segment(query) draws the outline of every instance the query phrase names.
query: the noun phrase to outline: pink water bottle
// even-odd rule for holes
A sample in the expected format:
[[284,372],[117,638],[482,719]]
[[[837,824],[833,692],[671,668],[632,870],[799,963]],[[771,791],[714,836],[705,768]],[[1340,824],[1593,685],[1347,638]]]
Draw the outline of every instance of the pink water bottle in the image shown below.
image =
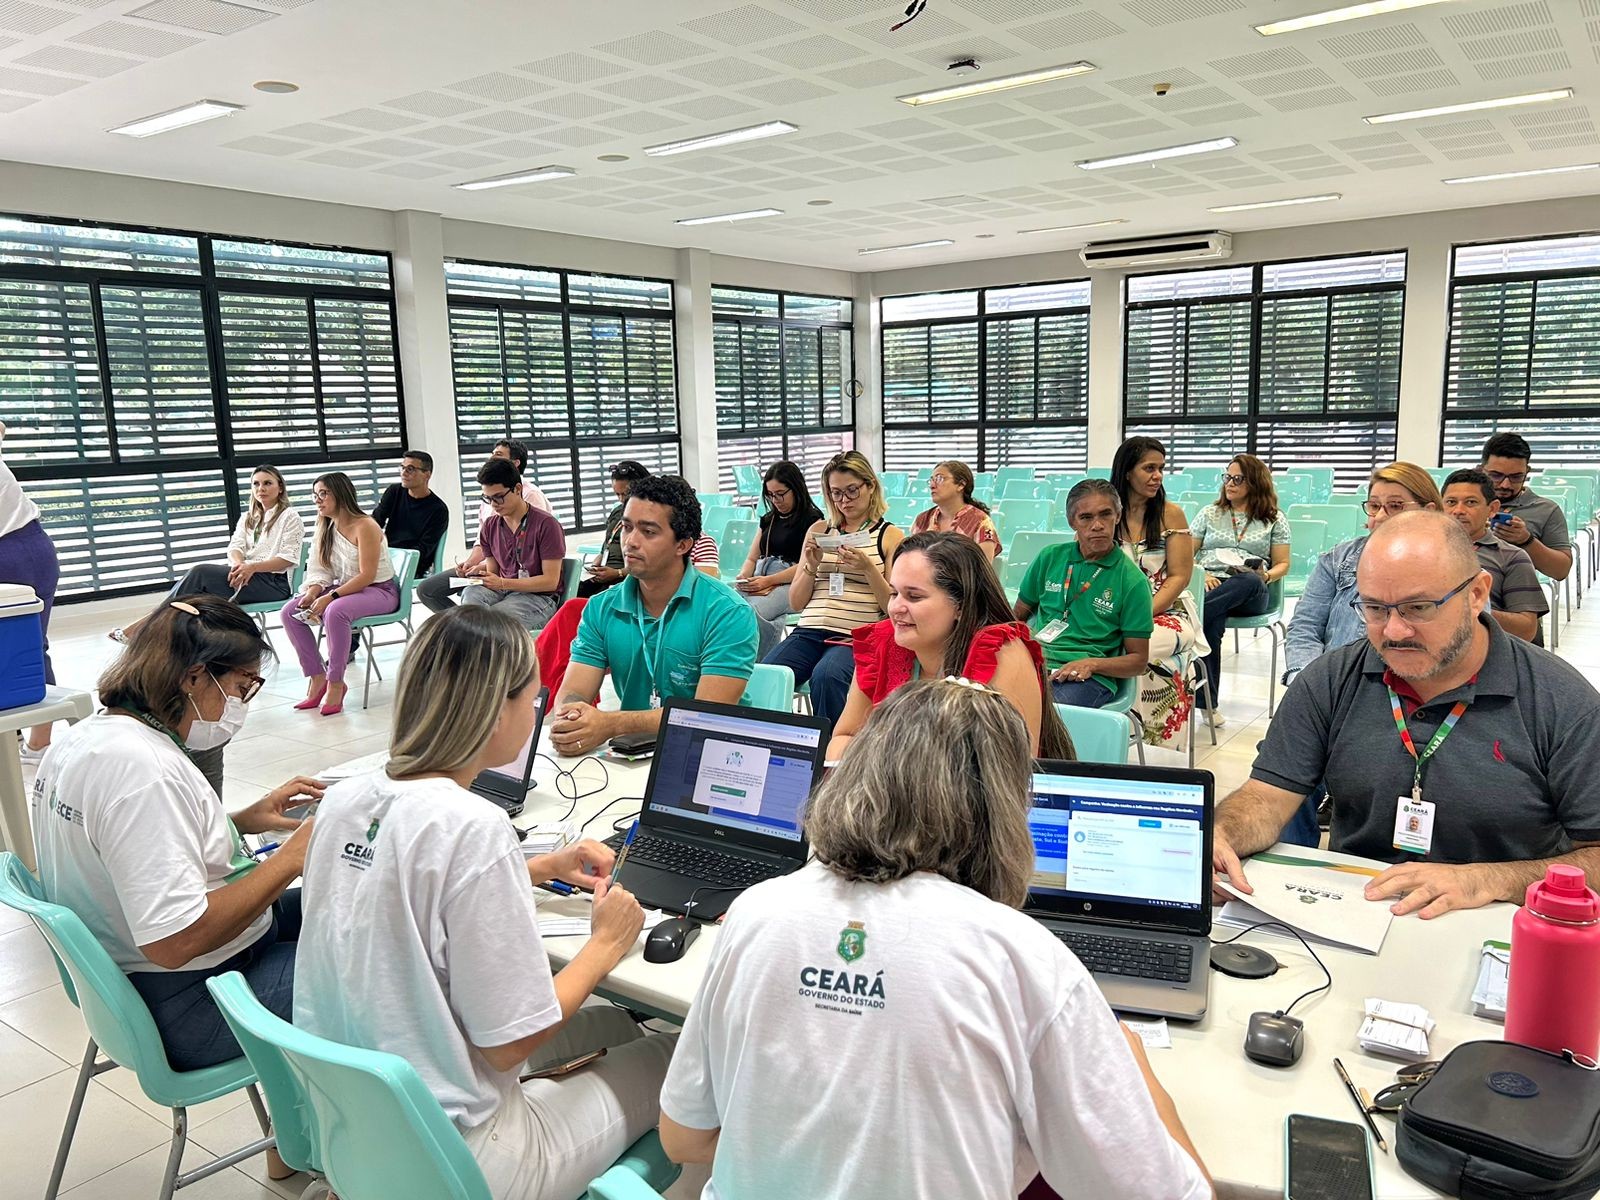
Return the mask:
[[1569,865],[1551,865],[1544,879],[1527,887],[1525,904],[1513,918],[1505,1032],[1506,1040],[1558,1053],[1569,1050],[1592,1061],[1600,1054],[1600,897],[1586,886],[1584,871]]

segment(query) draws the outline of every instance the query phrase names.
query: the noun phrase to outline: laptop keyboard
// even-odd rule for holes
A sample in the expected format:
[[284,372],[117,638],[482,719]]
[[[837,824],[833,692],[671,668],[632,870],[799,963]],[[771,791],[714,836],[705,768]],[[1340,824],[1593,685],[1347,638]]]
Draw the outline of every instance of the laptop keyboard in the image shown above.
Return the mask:
[[[747,887],[784,873],[778,865],[740,856],[731,855],[690,843],[640,833],[628,853],[629,860],[713,884]],[[624,834],[606,842],[620,853]]]
[[1067,946],[1091,973],[1182,982],[1190,979],[1192,947],[1184,944],[1129,939],[1055,927],[1051,932]]

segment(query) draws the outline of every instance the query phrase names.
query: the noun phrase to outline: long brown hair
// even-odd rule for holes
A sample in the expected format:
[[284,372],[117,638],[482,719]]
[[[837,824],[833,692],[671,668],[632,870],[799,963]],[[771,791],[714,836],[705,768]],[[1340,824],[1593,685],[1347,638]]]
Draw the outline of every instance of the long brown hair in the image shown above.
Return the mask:
[[259,533],[269,531],[289,507],[286,481],[281,471],[271,465],[260,465],[253,469],[251,475],[252,483],[254,474],[265,473],[273,477],[280,489],[278,501],[274,507],[270,520],[266,518],[265,508],[255,499],[252,487],[250,507],[245,526],[252,532]]
[[[334,498],[337,512],[342,511],[357,516],[363,515],[353,483],[345,473],[335,472],[318,476],[312,483],[313,492],[318,485],[325,486]],[[332,541],[333,519],[319,515],[315,535],[320,565],[325,569],[332,569]]]
[[935,468],[935,472],[943,471],[950,475],[952,480],[960,487],[964,504],[970,505],[986,513],[992,511],[988,505],[974,498],[975,476],[968,465],[958,460],[949,460],[938,464]]
[[[1247,490],[1246,501],[1246,512],[1248,521],[1270,524],[1276,520],[1279,510],[1276,492],[1270,470],[1259,457],[1249,454],[1239,454],[1230,459],[1229,466],[1237,462]],[[1219,485],[1218,507],[1226,509],[1230,507],[1226,491],[1226,481]]]
[[[1130,507],[1132,472],[1146,455],[1153,452],[1166,456],[1164,445],[1156,438],[1145,436],[1134,436],[1125,440],[1114,455],[1110,480],[1120,498],[1122,515],[1118,521],[1125,520]],[[1144,529],[1140,531],[1130,529],[1129,533],[1151,550],[1162,546],[1167,498],[1164,484],[1144,506]]]
[[151,615],[141,622],[127,647],[102,674],[97,685],[103,706],[146,713],[171,729],[176,727],[184,712],[183,676],[193,667],[203,665],[217,677],[230,670],[255,670],[262,661],[274,657],[274,650],[252,618],[229,599],[207,594],[191,594],[174,601],[163,599]]

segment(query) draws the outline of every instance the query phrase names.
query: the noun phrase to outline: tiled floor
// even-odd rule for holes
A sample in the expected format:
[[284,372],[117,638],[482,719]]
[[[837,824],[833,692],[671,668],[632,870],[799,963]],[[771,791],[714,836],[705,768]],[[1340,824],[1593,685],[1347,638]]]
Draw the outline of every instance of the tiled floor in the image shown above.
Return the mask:
[[[22,1198],[42,1194],[86,1036],[81,1019],[66,999],[43,942],[25,920],[0,908],[0,1165],[0,1194]],[[391,683],[374,681],[370,709],[359,709],[360,677],[356,675],[345,713],[329,719],[291,709],[305,688],[282,636],[275,641],[286,659],[268,673],[271,681],[252,707],[244,734],[231,745],[226,756],[226,800],[236,807],[291,776],[379,749],[387,742]],[[170,1132],[166,1112],[144,1099],[131,1076],[115,1070],[93,1081],[62,1191],[76,1200],[153,1196],[163,1166]],[[1266,725],[1268,638],[1244,635],[1240,654],[1225,653],[1222,712],[1228,720],[1214,749],[1202,731],[1199,764],[1215,773],[1219,798],[1245,779]],[[104,631],[144,610],[145,603],[105,603],[62,607],[53,619],[53,655],[62,684],[89,689],[115,650]],[[223,1153],[254,1137],[254,1118],[241,1092],[191,1112],[191,1162],[204,1151]],[[258,1157],[183,1191],[197,1200],[246,1200],[300,1195],[305,1177],[273,1184]],[[1599,595],[1564,629],[1560,653],[1593,677],[1600,677]],[[397,647],[379,650],[378,665],[391,680],[401,651]],[[1150,762],[1169,761],[1163,752],[1152,752]]]

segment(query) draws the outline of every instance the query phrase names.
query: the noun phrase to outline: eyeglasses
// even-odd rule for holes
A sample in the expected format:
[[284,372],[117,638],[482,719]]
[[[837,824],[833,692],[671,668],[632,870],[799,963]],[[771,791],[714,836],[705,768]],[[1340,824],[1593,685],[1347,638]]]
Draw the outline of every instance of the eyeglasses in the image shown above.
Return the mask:
[[1372,1102],[1366,1107],[1369,1113],[1395,1113],[1435,1074],[1440,1065],[1439,1060],[1403,1065],[1396,1072],[1397,1082],[1380,1089],[1372,1098]]
[[929,484],[942,486],[947,483],[951,482],[950,476],[943,473],[931,475]]
[[1505,473],[1489,470],[1484,472],[1494,484],[1520,485],[1528,478],[1529,472],[1525,470],[1521,472],[1511,473]]
[[776,501],[793,494],[792,489],[786,488],[780,488],[776,490],[766,490],[765,494],[768,499]]
[[1370,625],[1386,623],[1391,612],[1396,612],[1407,625],[1423,624],[1434,620],[1442,606],[1469,586],[1478,577],[1476,573],[1436,600],[1418,600],[1390,604],[1358,598],[1350,602],[1352,608]]
[[427,473],[429,469],[418,465],[402,464],[399,471],[402,475],[418,473]]
[[240,699],[245,703],[249,703],[259,693],[266,683],[266,679],[256,674],[247,672],[239,672],[239,674],[244,675],[246,680],[240,693]]
[[483,493],[483,501],[497,508],[504,503],[511,494],[509,489],[493,495]]
[[312,495],[315,500],[324,500],[332,498],[332,491],[325,489],[313,489]]
[[1227,472],[1223,472],[1220,477],[1221,481],[1224,485],[1242,485],[1245,481],[1245,476],[1241,474],[1232,474]]
[[1393,502],[1386,504],[1371,500],[1361,502],[1361,507],[1368,516],[1375,516],[1381,513],[1385,513],[1391,517],[1405,511],[1423,508],[1421,504],[1414,502]]
[[855,500],[868,485],[864,482],[841,489],[829,489],[828,495],[836,503]]

